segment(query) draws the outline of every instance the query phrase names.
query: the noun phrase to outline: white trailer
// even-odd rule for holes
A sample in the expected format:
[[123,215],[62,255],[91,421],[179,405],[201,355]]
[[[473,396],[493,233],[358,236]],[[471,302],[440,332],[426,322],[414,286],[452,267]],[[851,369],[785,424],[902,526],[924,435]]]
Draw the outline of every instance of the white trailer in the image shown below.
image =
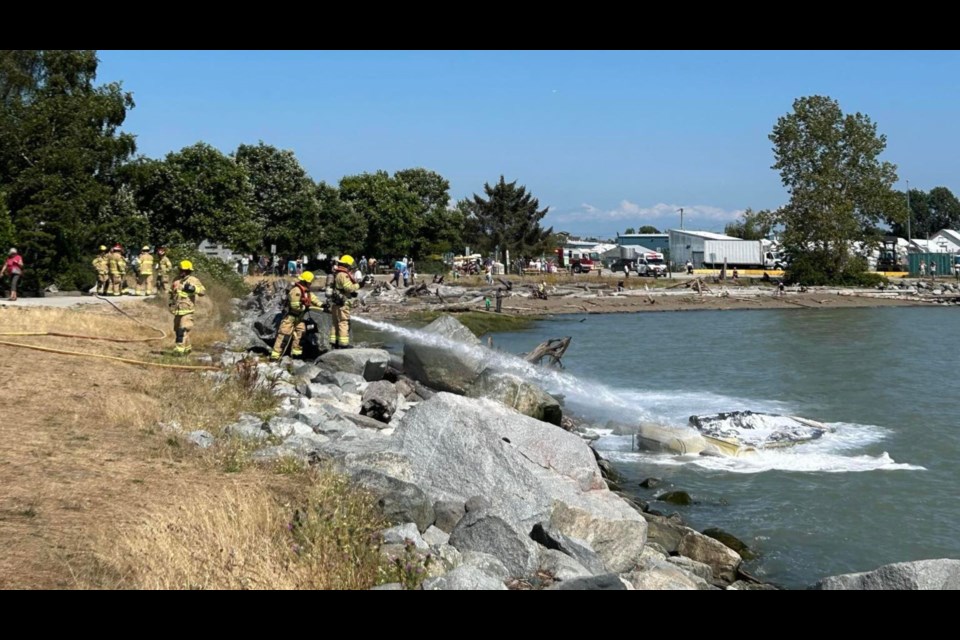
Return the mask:
[[762,240],[753,241],[737,239],[733,240],[704,240],[703,266],[710,268],[719,268],[725,264],[730,267],[774,269],[782,267],[779,254],[767,248]]

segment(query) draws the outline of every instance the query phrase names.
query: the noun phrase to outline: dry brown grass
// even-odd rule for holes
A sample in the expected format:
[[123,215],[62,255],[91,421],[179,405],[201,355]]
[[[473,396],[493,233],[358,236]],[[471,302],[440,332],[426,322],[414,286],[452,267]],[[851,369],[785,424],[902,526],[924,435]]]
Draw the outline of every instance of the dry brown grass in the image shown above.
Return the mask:
[[82,586],[147,589],[365,589],[390,575],[380,555],[377,531],[385,526],[370,495],[350,488],[343,477],[328,473],[304,474],[307,486],[285,501],[262,484],[235,484],[215,490],[198,492],[176,505],[155,510],[133,527],[104,530],[97,546],[97,570]]

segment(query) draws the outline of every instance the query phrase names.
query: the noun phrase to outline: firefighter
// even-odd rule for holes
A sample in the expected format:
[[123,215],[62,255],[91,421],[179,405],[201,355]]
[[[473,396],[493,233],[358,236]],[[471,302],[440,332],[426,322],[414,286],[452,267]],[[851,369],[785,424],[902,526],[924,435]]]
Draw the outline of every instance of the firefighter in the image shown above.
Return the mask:
[[99,253],[92,262],[93,268],[95,269],[97,277],[97,282],[95,290],[97,295],[107,295],[110,287],[110,278],[109,257],[108,248],[102,244],[99,248]]
[[332,349],[343,349],[350,348],[350,308],[360,287],[353,274],[355,262],[352,256],[344,255],[338,260],[334,270],[334,277],[332,285],[327,288],[327,297],[330,303],[331,318],[330,345]]
[[127,265],[123,255],[123,250],[121,245],[115,244],[108,256],[108,268],[110,279],[109,295],[114,296],[123,295],[126,286],[125,279]]
[[302,356],[301,340],[306,329],[305,317],[312,308],[319,308],[322,302],[309,290],[314,278],[314,273],[305,270],[300,277],[299,281],[292,286],[288,293],[286,313],[280,325],[270,358],[275,361],[280,359],[285,349],[285,342],[292,333],[291,356],[296,357]]
[[154,291],[154,283],[153,279],[154,271],[154,259],[149,246],[144,246],[138,258],[138,270],[136,290],[136,295],[153,295]]
[[175,355],[186,355],[190,353],[191,349],[189,334],[194,324],[194,315],[196,307],[196,296],[205,296],[205,288],[197,277],[192,274],[193,266],[190,261],[186,260],[179,263],[180,271],[178,277],[172,283],[169,294],[169,308],[174,317],[175,347],[174,351]]
[[161,291],[166,292],[169,282],[170,274],[173,268],[172,264],[169,258],[166,254],[166,248],[161,246],[157,248],[157,257],[156,261],[157,267],[157,291]]

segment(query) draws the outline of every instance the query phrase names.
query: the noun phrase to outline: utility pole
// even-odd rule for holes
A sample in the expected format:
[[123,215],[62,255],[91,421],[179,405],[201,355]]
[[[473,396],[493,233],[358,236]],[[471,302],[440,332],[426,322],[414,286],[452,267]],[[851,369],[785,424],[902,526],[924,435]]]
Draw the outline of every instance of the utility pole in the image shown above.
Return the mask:
[[906,195],[908,213],[907,228],[907,237],[908,243],[911,239],[911,225],[912,213],[910,207],[909,181],[909,180],[905,181],[907,186]]

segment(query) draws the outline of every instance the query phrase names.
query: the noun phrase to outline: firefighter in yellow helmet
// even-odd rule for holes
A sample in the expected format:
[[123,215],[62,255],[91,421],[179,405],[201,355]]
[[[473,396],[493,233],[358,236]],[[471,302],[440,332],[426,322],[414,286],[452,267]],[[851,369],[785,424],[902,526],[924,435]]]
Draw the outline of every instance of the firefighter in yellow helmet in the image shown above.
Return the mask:
[[93,259],[92,264],[97,276],[97,282],[95,290],[97,295],[107,295],[110,285],[110,280],[109,257],[107,246],[101,245],[97,256]]
[[355,262],[352,256],[343,255],[338,261],[333,271],[334,275],[333,281],[327,292],[332,317],[330,334],[329,338],[331,348],[338,349],[350,348],[350,309],[360,287],[354,276],[354,268]]
[[296,358],[302,355],[301,341],[306,328],[305,318],[311,309],[319,308],[322,302],[309,290],[314,278],[314,273],[305,270],[300,277],[299,281],[292,286],[288,293],[286,314],[280,325],[270,358],[275,361],[281,358],[285,349],[285,341],[292,335],[291,355]]
[[161,291],[166,292],[170,279],[170,275],[173,269],[172,263],[166,253],[166,248],[161,246],[157,248],[157,257],[156,262],[157,270],[157,291]]
[[154,261],[152,253],[149,246],[144,246],[138,258],[138,267],[136,291],[136,295],[140,296],[145,295],[153,295],[154,291],[153,289],[154,285],[153,277],[154,271]]
[[109,295],[114,296],[123,295],[126,285],[125,278],[127,265],[123,253],[121,245],[115,244],[108,256],[108,269],[110,280]]
[[189,261],[185,260],[179,264],[180,271],[178,277],[172,283],[169,295],[169,308],[174,317],[175,347],[174,351],[176,355],[185,355],[190,353],[191,349],[189,334],[194,324],[194,315],[196,308],[196,296],[205,296],[205,288],[197,277],[193,275],[193,264]]

